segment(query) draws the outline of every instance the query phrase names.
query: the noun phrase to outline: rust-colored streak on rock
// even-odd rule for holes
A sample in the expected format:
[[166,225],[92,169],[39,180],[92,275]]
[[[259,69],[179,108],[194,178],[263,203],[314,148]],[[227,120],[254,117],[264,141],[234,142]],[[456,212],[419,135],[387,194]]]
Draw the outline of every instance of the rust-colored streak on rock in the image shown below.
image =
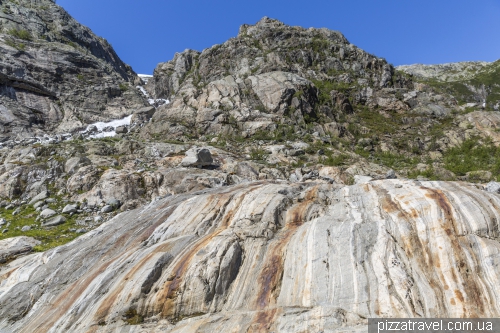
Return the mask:
[[451,268],[451,272],[453,279],[457,285],[461,280],[466,295],[456,289],[455,293],[458,301],[463,304],[463,315],[469,317],[483,317],[487,315],[483,301],[481,288],[478,284],[478,278],[475,267],[469,267],[466,253],[460,244],[459,236],[455,223],[452,206],[445,194],[440,190],[421,187],[427,191],[426,197],[435,200],[442,212],[444,217],[441,227],[445,232],[449,238],[449,243],[452,248],[452,254],[455,258],[456,266]]
[[[418,212],[412,208],[410,212],[405,211],[401,206],[399,202],[394,202],[388,192],[384,189],[376,188],[376,191],[379,197],[379,201],[383,210],[384,211],[389,214],[396,214],[399,220],[400,219],[409,225],[415,230],[415,225],[414,218],[418,216]],[[423,253],[423,249],[426,248],[419,238],[415,233],[411,233],[411,237],[402,237],[403,242],[406,243],[404,247],[409,258],[415,258],[422,260],[426,257]],[[428,262],[430,263],[425,263],[425,265],[432,265],[432,262]],[[430,260],[432,261],[432,256],[429,256]]]
[[[26,328],[25,332],[47,332],[64,313],[69,309],[88,286],[88,284],[84,281],[92,281],[99,275],[105,272],[110,265],[115,261],[116,259],[109,260],[97,269],[92,271],[87,275],[76,281],[66,288],[53,303],[50,304],[50,308],[44,313],[34,319]],[[37,325],[34,327],[31,325]]]
[[444,294],[441,282],[443,280],[442,275],[433,268],[440,268],[440,262],[438,257],[429,246],[427,242],[421,240],[418,235],[415,223],[415,218],[419,216],[419,212],[412,208],[409,212],[402,207],[399,201],[394,201],[389,193],[384,189],[380,188],[376,188],[382,208],[387,214],[395,214],[399,220],[398,223],[406,223],[411,226],[414,232],[411,232],[408,237],[401,235],[401,239],[404,244],[403,248],[409,259],[413,259],[422,269],[430,286],[434,291],[437,296],[437,300],[440,308],[445,309],[444,298]]
[[[189,250],[182,255],[180,260],[178,260],[172,271],[174,276],[172,280],[165,283],[161,292],[158,293],[157,302],[154,307],[156,313],[160,312],[163,318],[167,318],[175,316],[175,301],[177,297],[178,291],[184,276],[195,254],[205,247],[212,239],[218,235],[228,227],[236,212],[244,198],[248,194],[262,185],[260,183],[254,186],[243,195],[237,198],[238,202],[233,209],[226,211],[218,228],[214,232],[203,237],[194,244],[189,246]],[[225,209],[229,201],[233,199],[234,193],[227,193],[223,195],[210,195],[208,200],[218,200],[216,207],[211,208],[214,210]]]
[[125,276],[122,280],[120,286],[115,288],[112,292],[108,294],[106,298],[103,300],[94,317],[96,323],[107,320],[110,310],[114,304],[119,295],[123,292],[122,285],[131,278],[149,262],[154,255],[160,252],[165,252],[171,249],[171,243],[166,243],[168,244],[163,244],[157,247],[153,252],[149,253],[136,264]]
[[170,217],[177,207],[176,205],[175,207],[171,207],[164,213],[159,217],[156,220],[152,225],[145,229],[143,233],[138,238],[140,242],[143,242],[147,240],[153,233],[157,228],[157,227],[163,223]]
[[7,272],[1,276],[0,277],[0,282],[9,278],[14,272],[18,270],[19,267],[17,267]]
[[[110,253],[113,258],[109,258],[106,262],[99,266],[89,270],[87,274],[81,277],[66,288],[48,307],[47,313],[51,313],[51,316],[47,317],[36,317],[31,320],[27,327],[31,327],[31,325],[37,325],[35,331],[45,332],[67,311],[81,295],[88,286],[88,284],[84,281],[94,281],[98,276],[106,271],[110,265],[120,258],[121,254],[128,251],[132,248],[135,248],[139,242],[137,239],[132,241],[127,248],[124,248],[126,243],[130,240],[131,234],[134,230],[130,230],[117,239],[114,246],[107,253],[103,254],[102,258],[106,258]],[[121,251],[117,251],[117,248],[123,248]]]
[[[259,282],[261,286],[259,295],[257,300],[257,304],[259,308],[264,308],[269,305],[271,296],[275,291],[282,278],[283,270],[283,263],[282,252],[277,254],[273,254],[271,258],[269,259],[261,273]],[[281,246],[276,247],[281,250]]]
[[304,201],[290,208],[287,214],[287,223],[282,233],[277,236],[270,246],[267,257],[269,258],[264,265],[259,278],[260,287],[256,303],[257,308],[263,309],[273,304],[278,296],[283,275],[284,255],[284,249],[299,226],[303,224],[307,216],[308,209],[316,198],[317,192],[317,187],[313,187],[306,195]]
[[274,319],[277,313],[277,309],[270,309],[270,310],[258,312],[254,317],[251,324],[246,331],[248,333],[267,333],[272,331],[272,327],[275,321]]

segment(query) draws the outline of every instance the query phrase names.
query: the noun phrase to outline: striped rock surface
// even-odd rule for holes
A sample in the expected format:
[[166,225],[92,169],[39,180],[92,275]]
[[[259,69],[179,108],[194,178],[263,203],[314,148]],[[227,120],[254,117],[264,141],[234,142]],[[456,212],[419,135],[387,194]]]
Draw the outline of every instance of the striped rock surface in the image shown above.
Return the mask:
[[143,208],[124,213],[68,244],[43,253],[32,254],[0,267],[0,332],[334,332],[340,330],[365,331],[368,317],[498,317],[500,313],[500,246],[499,239],[500,195],[485,192],[468,183],[384,180],[348,186],[307,183],[254,182],[195,194],[174,196],[154,202]]

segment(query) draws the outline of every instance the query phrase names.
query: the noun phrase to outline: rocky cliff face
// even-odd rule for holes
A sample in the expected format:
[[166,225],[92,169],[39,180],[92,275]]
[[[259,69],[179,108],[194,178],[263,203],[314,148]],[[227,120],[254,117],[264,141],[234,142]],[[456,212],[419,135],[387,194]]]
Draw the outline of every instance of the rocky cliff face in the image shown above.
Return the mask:
[[396,74],[393,67],[384,60],[371,55],[349,43],[341,33],[324,29],[308,29],[288,26],[276,20],[264,18],[256,24],[241,26],[237,36],[224,43],[200,52],[189,50],[176,54],[173,60],[158,65],[154,73],[154,79],[148,83],[150,91],[158,98],[170,98],[172,103],[159,109],[153,118],[154,122],[143,130],[143,136],[185,137],[191,135],[251,135],[260,130],[274,132],[278,124],[292,126],[302,131],[308,124],[320,128],[322,132],[337,132],[337,122],[343,122],[346,115],[353,112],[352,104],[392,107],[405,110],[409,107],[403,103],[402,96],[396,97],[397,90],[412,88],[412,82]]
[[397,69],[414,76],[416,80],[433,86],[436,90],[449,92],[462,104],[467,103],[466,107],[474,107],[481,106],[484,108],[498,111],[500,107],[500,60],[492,63],[484,62],[466,62],[432,65],[422,65],[418,64],[414,65],[398,66]]
[[216,332],[331,332],[348,329],[363,331],[368,317],[494,317],[500,315],[499,264],[499,244],[500,197],[464,183],[426,182],[386,180],[345,187],[315,183],[259,182],[163,199],[137,210],[121,214],[92,232],[62,247],[25,257],[0,268],[0,326],[4,331],[29,332]]
[[66,132],[95,121],[120,118],[147,104],[142,95],[134,88],[139,79],[129,66],[123,63],[106,40],[95,35],[87,28],[78,23],[52,0],[20,0],[18,1],[0,1],[0,134],[3,139],[28,137],[45,133]]

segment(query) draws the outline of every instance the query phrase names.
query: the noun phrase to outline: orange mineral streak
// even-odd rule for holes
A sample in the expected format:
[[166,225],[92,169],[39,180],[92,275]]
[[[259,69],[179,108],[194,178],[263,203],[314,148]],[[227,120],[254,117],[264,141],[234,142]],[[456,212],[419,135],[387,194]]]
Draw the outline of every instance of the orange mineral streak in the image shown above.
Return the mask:
[[156,298],[157,302],[154,305],[154,313],[160,313],[162,318],[170,318],[176,316],[176,302],[180,286],[194,256],[208,244],[211,240],[217,236],[229,226],[246,195],[262,187],[262,183],[257,183],[249,189],[246,189],[244,194],[234,197],[238,189],[241,189],[241,187],[236,188],[232,193],[227,193],[223,195],[215,195],[209,196],[210,200],[218,200],[217,205],[211,208],[215,210],[222,209],[227,209],[228,202],[232,200],[238,200],[234,207],[235,208],[225,211],[218,228],[213,232],[203,237],[194,243],[187,246],[185,251],[179,256],[181,258],[175,261],[173,270],[170,270],[172,278],[169,278],[162,288],[157,294]]
[[[108,250],[101,258],[109,258],[105,262],[99,265],[99,261],[95,266],[94,269],[90,269],[87,273],[74,282],[69,285],[51,304],[47,306],[47,312],[39,314],[33,317],[23,330],[23,332],[47,332],[63,314],[67,312],[76,301],[84,292],[90,283],[100,275],[106,272],[109,266],[120,259],[124,253],[131,251],[139,246],[151,229],[149,228],[138,236],[134,236],[134,229],[130,230],[118,238],[113,247]],[[163,221],[161,218],[156,221],[155,225],[160,225]],[[47,313],[51,315],[46,317]],[[122,248],[121,251],[116,249]],[[104,309],[102,313],[106,312]]]
[[[435,201],[438,205],[443,216],[441,223],[441,229],[444,230],[449,239],[448,243],[451,248],[448,255],[453,257],[453,262],[457,263],[450,268],[451,277],[456,286],[462,285],[465,296],[461,290],[455,290],[456,301],[462,303],[463,309],[462,317],[484,317],[488,315],[483,299],[481,285],[485,285],[478,280],[480,277],[476,274],[477,268],[469,266],[464,247],[461,246],[460,236],[453,213],[452,205],[444,193],[440,190],[422,187],[427,191],[426,197]],[[445,283],[443,275],[442,282]],[[441,275],[444,272],[440,271]]]
[[[127,282],[127,281],[132,280],[138,272],[143,270],[144,266],[145,266],[150,262],[152,258],[156,258],[157,253],[164,253],[169,251],[172,247],[172,243],[165,243],[167,244],[162,244],[157,247],[153,251],[149,253],[144,257],[135,265],[131,268],[127,274],[121,279],[120,283],[113,288],[101,302],[99,309],[96,312],[94,319],[96,323],[106,321],[111,309],[116,303],[117,298],[124,292],[129,292],[123,288]],[[135,282],[140,282],[136,280]]]
[[403,208],[399,200],[393,200],[388,191],[382,188],[375,188],[379,197],[379,201],[383,210],[388,214],[388,218],[394,218],[398,224],[406,224],[411,227],[412,232],[400,235],[401,239],[403,243],[403,247],[409,259],[413,261],[414,265],[418,265],[425,276],[426,281],[428,281],[429,286],[433,289],[436,296],[437,305],[435,310],[439,313],[445,313],[446,307],[443,300],[445,299],[441,281],[443,281],[441,270],[436,271],[436,268],[440,266],[439,260],[430,247],[427,241],[423,240],[418,236],[415,219],[421,215],[426,215],[427,211],[418,211],[411,207],[409,212]]
[[279,295],[283,275],[284,263],[284,250],[289,241],[296,231],[298,227],[302,225],[306,220],[309,209],[316,198],[318,187],[313,187],[306,195],[304,201],[292,207],[287,211],[285,228],[279,233],[276,236],[269,246],[266,257],[267,259],[260,274],[259,281],[260,286],[256,303],[256,307],[260,309],[264,309],[275,304],[276,300]]
[[19,269],[19,267],[17,267],[7,272],[1,276],[0,277],[0,282],[9,278],[13,273]]
[[47,306],[47,310],[35,317],[23,328],[22,332],[47,332],[52,327],[53,327],[56,321],[63,316],[81,295],[88,286],[91,280],[92,281],[99,275],[105,272],[107,268],[118,258],[116,257],[111,260],[109,260],[96,269],[91,271],[80,279],[69,285],[51,304]]
[[252,321],[249,327],[247,328],[246,333],[267,333],[273,331],[273,326],[278,311],[275,307],[274,309],[266,310],[257,312]]

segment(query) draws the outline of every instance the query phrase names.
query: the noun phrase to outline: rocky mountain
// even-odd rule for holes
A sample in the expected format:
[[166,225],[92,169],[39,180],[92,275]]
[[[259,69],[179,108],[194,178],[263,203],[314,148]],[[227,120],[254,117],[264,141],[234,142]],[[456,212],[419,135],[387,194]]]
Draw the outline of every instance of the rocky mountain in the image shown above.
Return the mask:
[[[494,111],[497,62],[397,67],[352,45],[341,33],[324,29],[292,27],[266,17],[253,25],[242,25],[236,37],[200,52],[189,50],[176,54],[173,60],[158,65],[153,76],[137,77],[116,55],[108,44],[80,25],[52,1],[3,1],[0,17],[6,47],[0,63],[17,63],[20,80],[2,80],[2,89],[16,93],[1,95],[2,106],[19,118],[4,125],[6,139],[0,145],[0,332],[308,332],[365,331],[368,317],[494,317],[500,315],[499,280],[500,150],[500,112]],[[486,108],[457,94],[489,81]],[[28,109],[22,96],[65,112],[62,117]],[[59,93],[51,97],[33,90],[37,81]],[[33,112],[45,121],[30,125],[22,121]],[[68,135],[57,134],[81,126]],[[54,131],[42,138],[32,136]]]
[[347,115],[353,112],[353,105],[366,105],[388,107],[407,110],[404,100],[395,96],[398,90],[412,86],[412,82],[394,72],[394,68],[384,60],[371,55],[349,43],[341,33],[324,29],[290,27],[274,19],[264,18],[253,26],[243,24],[236,37],[201,52],[189,50],[176,54],[173,60],[158,65],[154,73],[154,79],[148,83],[148,91],[158,98],[170,98],[172,103],[158,109],[152,121],[143,131],[143,137],[165,136],[176,139],[199,135],[251,136],[259,131],[274,133],[279,132],[278,125],[292,127],[296,131],[304,131],[308,125],[323,135],[332,132],[337,135],[346,131],[342,125]]
[[434,89],[452,94],[460,104],[467,103],[466,107],[475,107],[480,106],[492,110],[499,111],[500,107],[500,60],[492,63],[484,62],[466,62],[435,65],[419,65],[421,64],[402,66],[398,66],[396,69],[412,75],[419,81],[431,85]]
[[0,4],[0,128],[2,140],[38,136],[48,133],[65,133],[93,122],[123,117],[144,106],[148,105],[141,94],[134,87],[140,80],[130,67],[122,62],[108,42],[77,22],[52,0],[28,0],[10,1],[2,0]]

